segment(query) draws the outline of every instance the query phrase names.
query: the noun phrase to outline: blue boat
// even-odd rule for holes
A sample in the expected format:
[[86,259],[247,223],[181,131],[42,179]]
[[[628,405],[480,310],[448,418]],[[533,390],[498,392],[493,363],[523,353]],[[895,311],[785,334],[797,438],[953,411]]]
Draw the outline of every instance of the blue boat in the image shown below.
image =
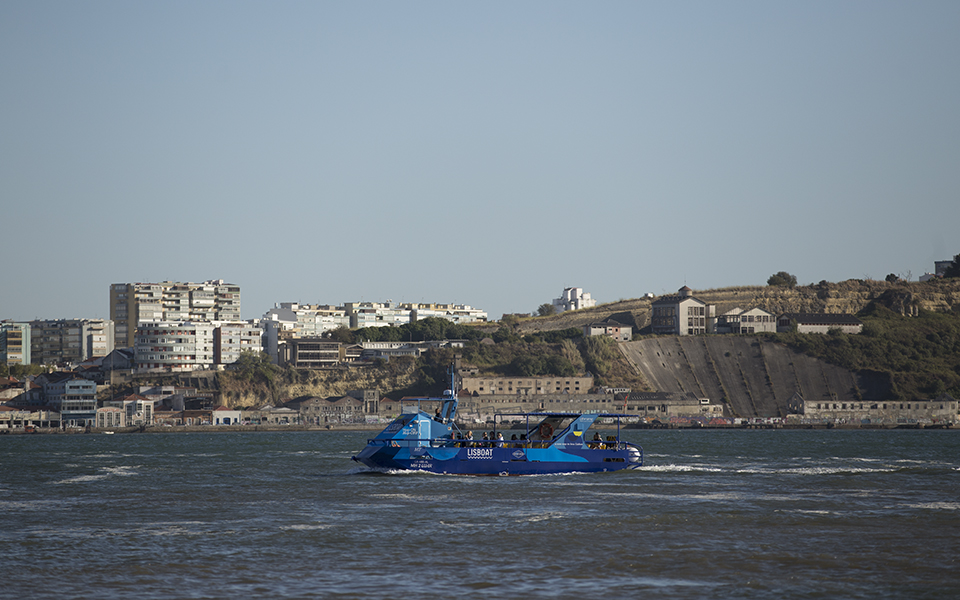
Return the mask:
[[[441,398],[417,399],[415,405],[404,406],[401,414],[351,459],[377,470],[410,470],[444,474],[475,475],[524,475],[587,472],[602,472],[640,468],[643,463],[642,447],[620,440],[621,420],[634,415],[603,413],[538,412],[496,414],[491,435],[485,439],[476,440],[455,423],[458,402],[452,386]],[[591,438],[587,432],[598,419],[609,419],[616,421],[616,435],[601,436],[597,430]],[[423,410],[424,405],[437,407],[433,415]],[[510,435],[512,439],[503,439],[504,434]]]

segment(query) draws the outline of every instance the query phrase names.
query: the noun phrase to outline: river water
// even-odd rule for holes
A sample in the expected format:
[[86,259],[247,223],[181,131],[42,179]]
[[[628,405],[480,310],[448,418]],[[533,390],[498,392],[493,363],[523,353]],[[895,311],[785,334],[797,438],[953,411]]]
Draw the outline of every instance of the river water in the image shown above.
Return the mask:
[[0,544],[3,598],[640,598],[960,598],[960,433],[951,431],[659,430],[625,432],[625,439],[644,446],[646,467],[634,472],[523,477],[473,477],[371,473],[350,460],[372,433],[332,432],[0,436]]

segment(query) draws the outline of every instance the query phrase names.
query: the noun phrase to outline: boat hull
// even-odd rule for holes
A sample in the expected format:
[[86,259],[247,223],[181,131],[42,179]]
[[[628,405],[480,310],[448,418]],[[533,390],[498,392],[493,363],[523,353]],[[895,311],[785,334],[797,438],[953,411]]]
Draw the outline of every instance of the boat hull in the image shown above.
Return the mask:
[[386,444],[370,444],[353,459],[373,469],[388,470],[409,470],[443,474],[470,475],[526,475],[580,472],[605,472],[642,467],[642,452],[635,446],[620,443],[616,449],[600,449],[579,447],[563,448],[558,444],[543,448],[518,446],[492,447],[459,447],[393,446]]

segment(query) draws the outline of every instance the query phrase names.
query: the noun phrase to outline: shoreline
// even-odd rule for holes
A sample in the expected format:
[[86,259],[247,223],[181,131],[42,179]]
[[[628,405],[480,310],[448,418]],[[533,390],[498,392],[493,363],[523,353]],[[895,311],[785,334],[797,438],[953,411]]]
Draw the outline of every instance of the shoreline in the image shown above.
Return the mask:
[[[328,425],[247,425],[160,426],[111,428],[70,429],[66,430],[39,428],[29,432],[21,428],[0,430],[0,437],[7,435],[77,435],[122,434],[216,433],[261,432],[329,432],[362,431],[380,432],[383,428],[384,424],[332,424]],[[888,430],[937,430],[960,431],[960,428],[946,425],[896,424],[807,424],[791,425],[777,424],[713,425],[666,424],[658,426],[627,426],[620,429],[624,431],[651,430],[756,430],[842,430],[846,431],[863,430],[883,431]],[[597,429],[613,431],[617,428],[601,428]],[[488,429],[483,427],[477,430]]]

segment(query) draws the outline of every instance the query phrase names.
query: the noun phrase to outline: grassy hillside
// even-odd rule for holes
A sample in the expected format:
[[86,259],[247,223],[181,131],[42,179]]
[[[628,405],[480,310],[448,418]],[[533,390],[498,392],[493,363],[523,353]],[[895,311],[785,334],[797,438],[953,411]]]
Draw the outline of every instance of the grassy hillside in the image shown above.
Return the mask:
[[776,334],[776,339],[809,355],[855,372],[870,372],[886,374],[890,378],[892,399],[931,398],[945,392],[960,399],[960,314],[922,311],[915,317],[903,317],[880,303],[874,303],[859,314],[865,325],[862,334],[850,335],[834,332],[826,335]]

